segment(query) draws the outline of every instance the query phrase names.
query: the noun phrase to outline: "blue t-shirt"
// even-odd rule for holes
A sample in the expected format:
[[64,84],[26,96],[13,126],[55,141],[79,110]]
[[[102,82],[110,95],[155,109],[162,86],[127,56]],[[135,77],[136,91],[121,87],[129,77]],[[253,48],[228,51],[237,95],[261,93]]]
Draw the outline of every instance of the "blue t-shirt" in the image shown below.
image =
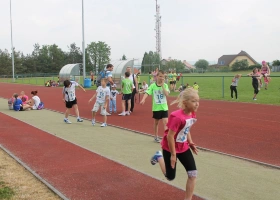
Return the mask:
[[14,101],[13,105],[13,109],[16,111],[19,111],[21,107],[22,103],[22,100],[19,98],[18,98]]
[[[111,77],[112,79],[112,72],[110,71],[106,71],[105,78],[108,80],[108,77]],[[108,83],[105,85],[108,87],[112,86],[110,85],[112,84],[108,81]]]

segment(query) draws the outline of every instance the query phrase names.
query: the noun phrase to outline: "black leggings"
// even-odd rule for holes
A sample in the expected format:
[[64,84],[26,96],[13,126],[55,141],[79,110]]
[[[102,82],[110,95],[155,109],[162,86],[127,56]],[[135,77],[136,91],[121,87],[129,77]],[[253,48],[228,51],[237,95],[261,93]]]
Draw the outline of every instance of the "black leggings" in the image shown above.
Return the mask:
[[[135,99],[136,89],[134,88],[132,92],[131,101],[131,106],[130,111],[133,112],[134,107],[134,103]],[[125,101],[125,111],[128,111],[128,103],[129,102]]]
[[253,82],[252,85],[254,89],[254,94],[258,94],[259,90],[258,91],[259,85],[259,83],[257,82]]
[[[182,164],[187,172],[190,171],[196,170],[196,166],[195,161],[190,149],[188,149],[188,150],[182,153],[177,153],[176,155],[179,160]],[[165,163],[166,170],[166,174],[165,175],[168,180],[172,180],[175,178],[176,172],[176,161],[174,169],[171,166],[171,162],[170,157],[171,159],[171,154],[169,151],[163,150],[163,156]]]
[[235,93],[236,100],[238,97],[237,90],[237,86],[232,86],[231,84],[230,88],[231,92],[231,98],[233,98],[233,90]]

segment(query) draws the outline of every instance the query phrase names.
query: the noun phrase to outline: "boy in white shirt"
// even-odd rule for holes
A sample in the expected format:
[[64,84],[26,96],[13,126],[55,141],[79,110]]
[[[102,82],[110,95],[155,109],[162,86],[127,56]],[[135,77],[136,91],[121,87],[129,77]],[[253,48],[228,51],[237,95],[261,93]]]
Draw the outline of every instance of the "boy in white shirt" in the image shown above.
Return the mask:
[[104,78],[102,79],[101,80],[101,86],[98,87],[95,94],[92,97],[89,101],[89,104],[96,96],[96,101],[92,110],[92,124],[94,127],[95,123],[95,117],[96,113],[99,109],[101,106],[101,112],[104,117],[104,123],[101,124],[101,127],[106,127],[107,125],[107,120],[106,109],[109,97],[110,97],[110,90],[107,86],[106,88],[106,79]]
[[73,81],[65,80],[64,83],[63,91],[62,92],[63,96],[63,100],[65,103],[67,108],[65,114],[64,122],[68,124],[72,124],[71,123],[68,119],[68,118],[70,111],[71,108],[74,107],[77,118],[77,122],[83,122],[79,115],[79,112],[77,104],[77,99],[75,95],[75,87],[77,86],[81,88],[85,93],[87,91],[80,85],[77,82]]
[[117,112],[116,109],[116,96],[120,93],[116,90],[116,86],[115,83],[112,87],[112,89],[110,95],[110,102],[109,107],[109,111],[111,114],[113,110],[115,114]]

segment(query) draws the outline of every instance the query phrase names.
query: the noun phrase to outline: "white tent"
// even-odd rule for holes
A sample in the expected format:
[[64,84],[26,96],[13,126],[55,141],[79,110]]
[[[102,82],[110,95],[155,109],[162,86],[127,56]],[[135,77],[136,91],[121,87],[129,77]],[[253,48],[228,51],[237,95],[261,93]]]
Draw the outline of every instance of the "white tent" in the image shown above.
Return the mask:
[[63,81],[68,79],[69,80],[75,81],[79,83],[80,79],[80,69],[82,64],[78,63],[74,64],[68,64],[62,67],[59,73],[59,82],[62,83]]

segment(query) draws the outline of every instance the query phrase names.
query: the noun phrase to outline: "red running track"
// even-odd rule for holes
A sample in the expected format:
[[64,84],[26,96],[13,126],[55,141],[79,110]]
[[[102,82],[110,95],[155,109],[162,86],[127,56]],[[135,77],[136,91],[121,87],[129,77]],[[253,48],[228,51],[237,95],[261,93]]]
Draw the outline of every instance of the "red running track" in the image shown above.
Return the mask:
[[[198,122],[192,129],[192,136],[194,141],[198,146],[226,153],[280,166],[280,133],[280,122],[278,118],[280,113],[280,106],[265,105],[253,103],[242,103],[222,101],[201,100],[199,109],[197,114]],[[137,99],[134,112],[131,116],[122,117],[115,115],[108,117],[108,123],[114,125],[150,134],[153,134],[153,124],[151,108],[151,104],[152,99],[148,98],[143,106],[137,103],[140,101]],[[51,88],[29,85],[20,85],[16,84],[0,83],[0,86],[5,89],[1,91],[0,96],[8,98],[15,92],[19,92],[24,89],[28,94],[32,90],[39,90],[38,94],[45,103],[46,107],[57,111],[64,112],[65,108],[62,99],[62,88]],[[87,118],[91,118],[91,111],[93,104],[87,104],[88,100],[94,93],[92,90],[85,93],[81,90],[77,90],[78,103],[81,116]],[[121,106],[120,96],[118,96],[117,103],[118,112],[120,112]],[[176,110],[176,106],[170,106],[170,112]],[[163,133],[163,129],[160,125],[159,133],[162,137]],[[102,116],[97,116],[97,121],[102,121]],[[174,99],[170,96],[169,100]]]
[[[73,199],[102,200],[106,199],[115,200],[128,200],[135,199],[156,200],[184,199],[184,191],[167,184],[124,166],[63,140],[45,132],[24,123],[1,113],[0,118],[1,123],[0,132],[0,144],[11,152],[34,171],[44,179],[68,198]],[[195,196],[193,200],[200,200],[201,198]]]

